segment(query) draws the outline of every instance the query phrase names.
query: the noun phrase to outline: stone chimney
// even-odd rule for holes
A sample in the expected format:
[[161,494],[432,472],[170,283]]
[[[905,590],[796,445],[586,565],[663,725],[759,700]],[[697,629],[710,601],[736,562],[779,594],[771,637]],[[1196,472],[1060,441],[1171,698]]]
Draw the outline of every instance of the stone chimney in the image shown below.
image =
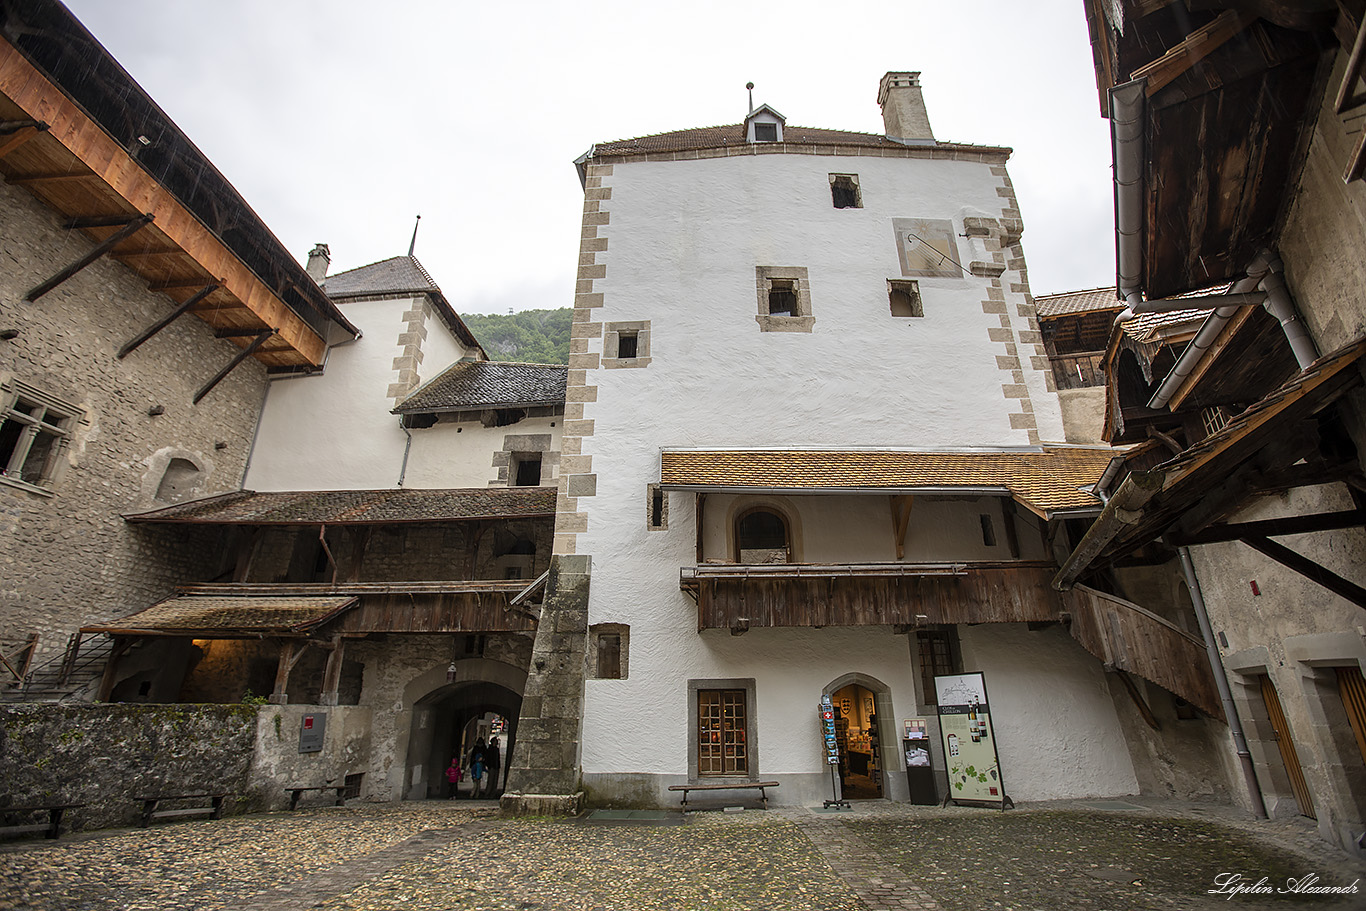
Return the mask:
[[886,136],[894,139],[927,142],[935,142],[923,99],[918,72],[887,72],[879,82],[878,102],[881,106]]
[[306,270],[313,279],[320,284],[325,280],[330,262],[330,251],[327,244],[319,243],[309,254]]

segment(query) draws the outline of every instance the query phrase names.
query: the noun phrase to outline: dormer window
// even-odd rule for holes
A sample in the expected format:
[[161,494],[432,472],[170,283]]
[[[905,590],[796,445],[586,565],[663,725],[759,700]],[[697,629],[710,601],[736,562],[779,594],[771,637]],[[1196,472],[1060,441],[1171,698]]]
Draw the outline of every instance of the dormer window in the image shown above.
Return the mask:
[[751,143],[780,143],[784,141],[783,134],[785,119],[780,113],[765,104],[751,111],[745,121],[745,130],[746,140]]
[[778,124],[774,123],[754,123],[755,142],[778,142]]

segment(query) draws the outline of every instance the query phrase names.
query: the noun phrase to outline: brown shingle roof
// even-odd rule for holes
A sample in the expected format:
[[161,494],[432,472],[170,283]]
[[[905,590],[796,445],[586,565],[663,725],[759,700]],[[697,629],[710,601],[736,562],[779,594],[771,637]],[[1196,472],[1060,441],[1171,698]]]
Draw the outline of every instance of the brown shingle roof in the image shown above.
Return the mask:
[[567,378],[567,366],[508,362],[481,361],[457,363],[416,390],[393,410],[397,414],[455,411],[482,408],[549,406],[564,406]]
[[1115,452],[1107,449],[1061,448],[1032,452],[954,452],[771,450],[672,450],[661,453],[661,482],[664,486],[733,489],[748,488],[802,492],[825,490],[879,491],[933,488],[1004,489],[1023,505],[1040,514],[1072,509],[1099,508],[1100,500],[1081,489],[1095,485]]
[[1114,287],[1102,288],[1035,297],[1036,311],[1039,317],[1044,318],[1083,313],[1113,310],[1122,310],[1125,306],[1124,302],[1118,299]]
[[[596,144],[592,157],[615,156],[747,146],[744,124],[731,124],[675,131]],[[783,130],[784,143],[759,143],[755,145],[784,146],[835,145],[904,150],[909,146],[882,135],[786,125]],[[964,151],[973,151],[1010,154],[1010,148],[939,142],[922,147]]]
[[222,634],[235,632],[306,631],[337,615],[359,599],[354,596],[316,598],[302,597],[182,597],[168,599],[130,616],[99,626],[84,628],[86,632],[124,631],[143,630],[160,633]]
[[509,518],[554,516],[556,487],[537,487],[438,489],[434,490],[408,489],[271,492],[239,491],[124,517],[129,522],[164,522],[263,525],[374,524],[451,521],[484,518]]

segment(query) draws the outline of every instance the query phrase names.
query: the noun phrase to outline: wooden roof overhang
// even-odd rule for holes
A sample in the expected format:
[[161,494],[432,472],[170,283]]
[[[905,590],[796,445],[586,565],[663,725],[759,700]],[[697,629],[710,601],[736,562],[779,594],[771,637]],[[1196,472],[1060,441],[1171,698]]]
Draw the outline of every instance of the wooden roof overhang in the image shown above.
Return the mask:
[[464,580],[333,583],[237,583],[182,586],[180,592],[187,597],[208,598],[232,597],[254,599],[347,597],[356,603],[329,627],[332,632],[346,636],[362,636],[379,633],[477,633],[535,631],[538,615],[528,607],[512,605],[511,600],[528,587],[528,579],[509,580]]
[[1273,247],[1299,171],[1326,78],[1325,51],[1337,45],[1332,31],[1333,13],[1319,9],[1289,10],[1290,4],[1275,4],[1279,25],[1259,16],[1272,14],[1272,4],[1247,2],[1173,4],[1151,0],[1125,0],[1118,4],[1086,0],[1102,111],[1109,117],[1108,88],[1142,78],[1148,79],[1144,129],[1142,288],[1150,300],[1171,297],[1189,290],[1243,277],[1248,264],[1264,248]]
[[122,619],[81,628],[81,634],[100,633],[121,637],[168,637],[214,639],[311,638],[321,627],[329,625],[357,603],[357,596],[330,593],[309,597],[285,594],[245,596],[238,593],[193,596],[182,593]]
[[1126,477],[1054,580],[1055,588],[1066,589],[1093,565],[1109,563],[1165,536],[1174,546],[1238,539],[1257,547],[1269,535],[1301,533],[1363,524],[1357,512],[1237,525],[1218,525],[1251,497],[1264,492],[1361,476],[1358,461],[1330,463],[1320,451],[1316,416],[1363,381],[1361,361],[1366,353],[1366,338],[1322,358],[1230,421],[1226,426],[1149,471],[1135,472]]
[[908,626],[942,623],[1035,622],[1058,621],[1062,603],[1048,584],[1056,566],[1044,561],[1020,561],[943,564],[868,564],[860,565],[782,564],[759,565],[711,564],[683,568],[679,587],[697,600],[699,630],[722,629],[740,632],[759,627]]
[[[181,305],[196,299],[189,310],[267,367],[285,370],[321,366],[332,326],[353,336],[358,333],[226,181],[74,19],[47,30],[28,30],[14,21],[17,11],[5,8],[0,46],[0,174],[8,183],[21,186],[65,219],[66,227],[99,244],[113,240],[139,218],[150,216],[150,222],[119,239],[107,253]],[[104,110],[94,114],[28,56],[47,51],[69,64],[73,48],[94,56],[80,76],[92,86],[104,79],[116,84],[98,85]],[[114,120],[131,136],[119,138],[108,128]],[[12,41],[24,41],[23,52]]]

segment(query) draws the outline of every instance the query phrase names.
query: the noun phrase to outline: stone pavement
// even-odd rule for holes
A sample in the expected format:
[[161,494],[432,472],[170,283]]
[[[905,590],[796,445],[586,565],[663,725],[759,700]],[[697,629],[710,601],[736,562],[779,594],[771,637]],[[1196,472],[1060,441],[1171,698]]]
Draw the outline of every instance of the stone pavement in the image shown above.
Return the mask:
[[[615,813],[578,820],[500,819],[492,802],[365,804],[169,824],[145,829],[77,833],[55,841],[0,843],[0,909],[7,911],[164,911],[187,909],[368,911],[372,909],[458,909],[462,911],[933,911],[1154,911],[1248,907],[1279,909],[1295,903],[1335,911],[1366,907],[1366,867],[1319,840],[1308,819],[1256,823],[1229,809],[1128,799],[1025,805],[1012,811],[924,808],[868,800],[845,812],[787,808],[739,813]],[[1317,875],[1315,886],[1349,886],[1360,877],[1355,895],[1277,895],[1273,888]],[[1240,876],[1247,887],[1266,876],[1269,894],[1210,895],[1219,874]]]

